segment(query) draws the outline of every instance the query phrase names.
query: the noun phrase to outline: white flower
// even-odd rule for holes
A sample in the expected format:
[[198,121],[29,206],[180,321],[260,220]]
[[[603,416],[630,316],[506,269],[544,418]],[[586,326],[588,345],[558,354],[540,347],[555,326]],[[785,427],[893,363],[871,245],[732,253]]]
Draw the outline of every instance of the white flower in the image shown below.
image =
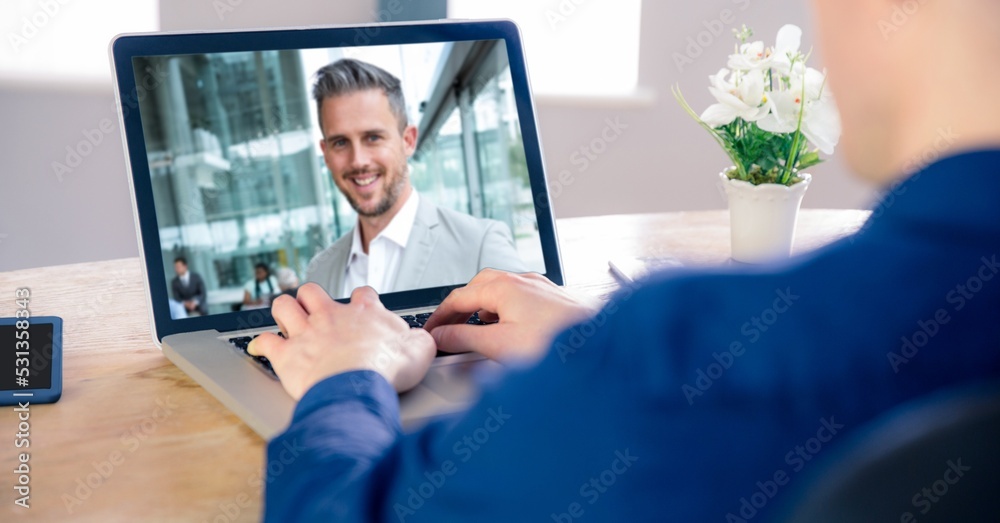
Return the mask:
[[802,63],[800,51],[802,31],[798,26],[791,24],[787,24],[778,31],[776,39],[776,44],[773,49],[773,55],[771,65],[777,72],[784,76],[789,75],[792,71],[792,62]]
[[815,69],[806,67],[803,71],[797,71],[792,74],[790,81],[792,88],[801,92],[802,81],[805,81],[805,95],[807,100],[815,100],[825,95],[829,95],[829,91],[826,87],[826,74]]
[[841,134],[841,123],[834,99],[825,85],[825,74],[811,68],[806,68],[803,75],[793,75],[790,79],[789,89],[769,93],[768,102],[768,114],[756,123],[763,130],[774,133],[790,133],[797,130],[801,113],[802,132],[809,142],[826,154],[832,154]]
[[842,129],[839,112],[832,96],[813,102],[807,107],[802,129],[803,135],[817,148],[826,154],[833,154],[835,146],[838,144]]
[[767,115],[756,122],[762,130],[777,134],[791,133],[797,129],[800,105],[800,94],[790,91],[776,91],[769,94],[767,103],[769,111]]
[[743,73],[734,73],[730,76],[730,70],[723,68],[717,75],[710,77],[713,85],[708,88],[718,102],[710,107],[701,115],[701,119],[711,127],[715,128],[730,124],[737,118],[741,118],[747,121],[755,121],[767,115],[769,108],[764,102],[764,71],[750,71]]
[[764,47],[764,42],[743,43],[739,48],[739,52],[729,56],[728,67],[736,71],[743,71],[766,70],[770,68],[773,57],[772,50]]

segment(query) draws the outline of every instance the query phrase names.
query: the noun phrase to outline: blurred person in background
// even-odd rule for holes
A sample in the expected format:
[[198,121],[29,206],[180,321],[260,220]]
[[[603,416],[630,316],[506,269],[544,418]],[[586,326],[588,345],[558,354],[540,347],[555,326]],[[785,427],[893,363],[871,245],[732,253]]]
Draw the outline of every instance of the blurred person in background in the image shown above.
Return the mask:
[[276,295],[280,293],[280,287],[275,277],[271,274],[270,267],[265,263],[256,263],[254,270],[254,278],[250,280],[244,285],[243,310],[262,308],[270,306],[272,300]]

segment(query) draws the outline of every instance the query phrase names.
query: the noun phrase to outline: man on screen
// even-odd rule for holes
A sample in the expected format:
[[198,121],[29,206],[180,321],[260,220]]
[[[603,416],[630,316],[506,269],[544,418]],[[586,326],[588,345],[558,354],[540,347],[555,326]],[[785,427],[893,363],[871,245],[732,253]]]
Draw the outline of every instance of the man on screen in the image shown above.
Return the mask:
[[515,249],[509,228],[500,221],[478,218],[439,207],[416,192],[411,184],[407,160],[415,152],[418,130],[408,122],[400,80],[377,66],[351,59],[341,59],[320,69],[313,89],[322,136],[320,147],[335,184],[359,216],[355,228],[312,259],[305,280],[318,283],[334,297],[348,297],[353,289],[368,285],[382,293],[466,283],[481,269],[494,268],[517,272],[527,271]]
[[203,280],[200,275],[189,270],[186,258],[180,256],[174,259],[174,268],[176,275],[171,282],[172,299],[183,305],[186,315],[207,315],[207,291]]

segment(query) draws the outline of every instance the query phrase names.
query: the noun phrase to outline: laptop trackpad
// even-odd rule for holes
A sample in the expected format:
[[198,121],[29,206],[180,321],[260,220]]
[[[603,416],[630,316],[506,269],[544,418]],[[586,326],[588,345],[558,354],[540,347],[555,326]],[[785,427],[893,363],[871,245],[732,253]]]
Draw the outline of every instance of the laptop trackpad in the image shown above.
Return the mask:
[[401,419],[404,429],[411,430],[433,417],[463,410],[477,400],[480,392],[477,377],[485,373],[497,372],[503,367],[490,360],[473,361],[432,367],[424,379],[418,386],[399,396]]

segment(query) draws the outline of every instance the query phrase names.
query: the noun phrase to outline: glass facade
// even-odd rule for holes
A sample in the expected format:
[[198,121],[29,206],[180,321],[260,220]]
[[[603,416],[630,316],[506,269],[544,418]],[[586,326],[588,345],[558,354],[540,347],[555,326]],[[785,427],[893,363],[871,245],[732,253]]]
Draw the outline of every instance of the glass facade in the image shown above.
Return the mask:
[[160,59],[168,72],[167,82],[144,99],[140,107],[153,184],[154,197],[166,274],[173,276],[173,260],[180,255],[187,259],[190,270],[202,277],[208,290],[209,313],[228,312],[242,302],[242,286],[253,277],[255,263],[265,263],[272,267],[289,266],[302,275],[311,256],[323,248],[331,236],[342,229],[335,219],[337,201],[332,198],[332,183],[320,165],[313,135],[305,73],[297,50],[145,58],[137,60],[136,69],[141,71]]

